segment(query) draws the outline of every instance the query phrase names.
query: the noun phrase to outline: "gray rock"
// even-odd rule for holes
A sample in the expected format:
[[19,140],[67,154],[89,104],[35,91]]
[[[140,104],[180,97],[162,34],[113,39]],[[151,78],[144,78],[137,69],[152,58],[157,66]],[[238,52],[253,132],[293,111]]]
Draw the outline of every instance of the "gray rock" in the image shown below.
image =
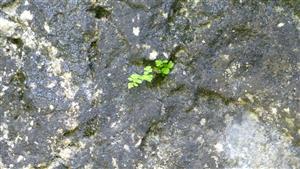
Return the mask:
[[[23,0],[9,1],[5,0],[0,2],[0,168],[8,169],[31,168],[174,168],[300,168],[300,96],[299,92],[300,76],[300,4],[298,0],[282,1],[260,1],[213,0],[207,1],[193,0],[148,0],[92,1],[88,0],[68,1]],[[127,78],[134,72],[141,73],[144,66],[154,64],[154,58],[163,58],[171,60],[175,63],[175,67],[167,77],[155,77],[152,83],[143,83],[140,87],[127,90]]]

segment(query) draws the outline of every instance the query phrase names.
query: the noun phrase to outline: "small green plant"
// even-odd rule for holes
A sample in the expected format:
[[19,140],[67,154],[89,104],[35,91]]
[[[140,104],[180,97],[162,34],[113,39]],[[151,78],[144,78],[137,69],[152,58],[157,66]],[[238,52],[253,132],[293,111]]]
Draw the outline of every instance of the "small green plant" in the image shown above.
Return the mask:
[[153,76],[152,71],[153,71],[151,66],[147,66],[144,68],[144,72],[143,75],[137,74],[135,73],[131,75],[128,79],[129,81],[128,85],[128,89],[130,89],[134,87],[138,87],[140,83],[141,84],[144,81],[151,82],[153,78]]
[[155,62],[155,66],[157,67],[155,67],[158,72],[159,73],[163,75],[164,76],[168,75],[173,67],[174,67],[174,63],[172,61],[164,60],[156,60]]
[[133,87],[138,87],[144,81],[150,82],[154,79],[154,75],[160,75],[165,76],[169,74],[171,70],[174,66],[174,64],[172,61],[166,60],[160,60],[160,59],[155,61],[155,65],[153,68],[150,66],[146,66],[142,75],[135,73],[131,75],[130,76],[128,79],[129,80],[128,85],[128,89],[135,88]]

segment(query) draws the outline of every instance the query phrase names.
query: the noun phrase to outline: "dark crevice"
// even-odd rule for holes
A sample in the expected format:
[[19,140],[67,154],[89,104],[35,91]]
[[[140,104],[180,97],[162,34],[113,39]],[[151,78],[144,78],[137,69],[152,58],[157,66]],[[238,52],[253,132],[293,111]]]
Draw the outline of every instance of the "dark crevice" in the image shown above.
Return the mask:
[[198,96],[203,97],[210,99],[218,99],[222,100],[222,103],[223,101],[225,105],[227,105],[231,103],[236,103],[237,101],[238,100],[232,97],[228,97],[222,94],[212,90],[205,88],[199,87],[196,92],[196,99],[198,99],[197,95]]
[[241,38],[250,37],[256,36],[257,32],[257,31],[254,30],[246,25],[238,25],[232,28],[232,32],[234,32],[234,34],[232,35],[234,35]]
[[[34,108],[32,101],[27,97],[26,97],[25,93],[28,89],[27,84],[26,86],[26,81],[27,77],[25,73],[21,70],[17,70],[15,74],[14,74],[10,80],[10,84],[14,85],[16,89],[15,88],[16,95],[18,99],[22,104],[22,106],[23,110],[28,111],[32,111]],[[14,117],[17,118],[19,117]]]
[[78,127],[75,128],[70,130],[66,130],[63,134],[63,136],[68,137],[74,135],[72,134],[76,134],[74,133],[80,128]]
[[185,2],[187,2],[187,0],[175,0],[172,4],[170,10],[168,14],[167,21],[169,23],[175,22],[174,21],[174,20],[176,16],[180,10],[181,9],[183,8]]
[[94,117],[88,119],[84,122],[80,123],[76,128],[70,130],[66,130],[63,134],[64,137],[70,137],[76,134],[77,136],[77,133],[83,136],[84,137],[90,137],[94,135],[99,131],[100,123],[100,119],[98,117],[94,116]]
[[20,59],[22,57],[22,53],[24,44],[21,38],[7,37],[7,41],[17,46],[18,49],[21,49],[17,51],[19,52],[17,52]]
[[92,76],[93,78],[95,74],[95,62],[97,59],[98,54],[99,56],[98,43],[98,39],[97,39],[93,41],[92,41],[88,50],[88,56],[87,54],[88,60],[88,68]]
[[92,118],[83,124],[83,136],[86,137],[90,137],[96,134],[96,133],[99,129],[100,125],[100,122],[98,118],[97,117],[93,117],[95,118]]
[[152,121],[149,126],[143,137],[141,141],[141,143],[139,147],[141,151],[144,151],[144,147],[146,146],[148,139],[151,135],[155,135],[160,133],[158,132],[162,129],[161,128],[159,125],[161,124],[161,121]]
[[19,38],[8,37],[7,40],[14,44],[19,48],[22,48],[24,44],[22,40]]
[[105,8],[106,7],[98,6],[93,6],[89,8],[88,11],[94,14],[94,15],[97,19],[106,18],[110,16],[111,15],[111,11]]
[[171,51],[170,56],[170,60],[174,62],[175,64],[177,57],[176,59],[176,54],[182,50],[184,51],[188,51],[187,50],[183,45],[179,45],[177,46]]
[[151,137],[151,135],[158,135],[162,132],[164,124],[165,123],[169,120],[170,117],[172,112],[174,112],[174,106],[170,106],[172,107],[167,107],[165,110],[165,114],[161,116],[158,120],[154,120],[150,122],[149,126],[144,135],[142,139],[141,138],[141,143],[139,147],[139,148],[141,151],[145,151],[145,149],[144,149],[147,145],[147,141],[149,141],[149,137]]
[[17,2],[19,2],[19,0],[1,0],[0,3],[0,8],[5,8],[11,6]]

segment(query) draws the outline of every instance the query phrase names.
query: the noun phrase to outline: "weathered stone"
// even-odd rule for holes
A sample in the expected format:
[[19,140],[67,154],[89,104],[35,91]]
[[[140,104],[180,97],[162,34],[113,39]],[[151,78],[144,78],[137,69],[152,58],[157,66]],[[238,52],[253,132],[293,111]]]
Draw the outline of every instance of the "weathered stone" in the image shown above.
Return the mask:
[[[167,0],[163,1],[151,0],[89,0],[67,1],[35,0],[0,0],[0,168],[180,168],[300,168],[300,96],[299,92],[300,76],[300,21],[298,0],[252,1],[238,0]],[[143,83],[140,87],[127,90],[127,78],[134,72],[142,73],[144,66],[154,64],[154,59],[171,59],[175,64],[174,68],[168,76],[156,77],[152,83]]]

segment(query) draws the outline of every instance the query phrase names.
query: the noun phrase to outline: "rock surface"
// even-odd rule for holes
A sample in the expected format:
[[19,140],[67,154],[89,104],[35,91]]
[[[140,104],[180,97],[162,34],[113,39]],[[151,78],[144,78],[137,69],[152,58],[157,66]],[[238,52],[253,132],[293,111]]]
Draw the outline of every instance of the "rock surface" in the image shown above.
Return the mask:
[[[261,1],[247,0],[67,0],[0,0],[0,169],[37,168],[53,168],[57,169],[70,168],[120,168],[154,168],[161,169],[186,168],[190,169],[209,168],[269,168],[292,169],[300,168],[300,8],[300,0],[267,0]],[[134,72],[141,72],[144,66],[152,63],[155,58],[168,58],[174,62],[175,66],[170,75],[164,78],[157,78],[152,82],[131,90],[127,90],[127,77]]]

